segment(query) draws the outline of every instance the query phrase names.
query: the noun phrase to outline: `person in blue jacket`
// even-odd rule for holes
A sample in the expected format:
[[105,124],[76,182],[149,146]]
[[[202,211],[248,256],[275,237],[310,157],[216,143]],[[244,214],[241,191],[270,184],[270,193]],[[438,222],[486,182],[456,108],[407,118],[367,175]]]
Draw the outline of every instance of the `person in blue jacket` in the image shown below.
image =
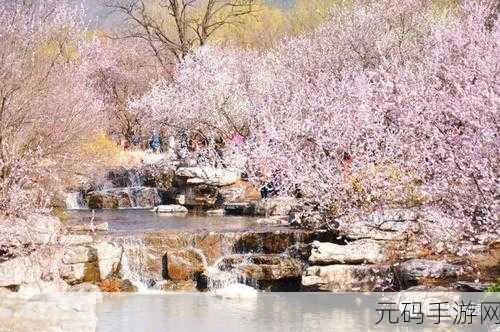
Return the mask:
[[159,134],[155,131],[154,130],[149,141],[149,145],[153,152],[159,152],[161,147],[161,138]]

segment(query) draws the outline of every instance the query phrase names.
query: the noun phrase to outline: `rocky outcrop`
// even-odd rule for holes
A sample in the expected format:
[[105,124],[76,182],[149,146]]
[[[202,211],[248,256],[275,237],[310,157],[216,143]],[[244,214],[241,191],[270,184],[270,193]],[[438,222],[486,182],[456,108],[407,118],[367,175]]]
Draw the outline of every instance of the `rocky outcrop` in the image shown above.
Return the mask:
[[341,292],[362,291],[373,291],[383,289],[385,283],[388,276],[389,271],[387,267],[377,267],[366,265],[330,265],[326,266],[312,266],[306,269],[302,278],[302,285],[304,290],[313,291],[337,291]]
[[176,203],[190,207],[195,207],[210,208],[215,206],[217,202],[218,196],[218,188],[214,186],[201,184],[202,185],[184,185],[179,189],[177,189],[177,193],[175,197]]
[[261,289],[273,291],[298,291],[300,288],[300,282],[304,264],[300,261],[285,255],[275,254],[251,254],[249,255],[234,255],[225,257],[219,264],[219,269],[223,271],[229,271],[237,274],[241,280],[248,284]]
[[345,245],[340,245],[332,243],[316,241],[312,243],[312,248],[309,260],[311,264],[321,265],[336,264],[356,264],[367,263],[371,264],[380,263],[387,259],[384,253],[384,249],[378,242],[371,240],[358,240]]
[[425,281],[434,280],[443,282],[444,281],[456,280],[456,278],[460,275],[461,271],[460,267],[443,261],[436,261],[425,259],[413,259],[400,263],[397,267],[397,273],[401,282],[405,288],[417,285]]
[[118,272],[123,252],[123,248],[115,243],[105,242],[100,242],[91,246],[96,252],[97,261],[98,265],[100,278],[101,280],[106,279],[111,277]]
[[176,170],[175,175],[178,177],[186,179],[186,183],[190,185],[198,185],[202,184],[219,187],[231,185],[237,182],[240,178],[240,172],[236,170],[216,168],[212,167],[204,166],[206,167],[181,167]]
[[164,260],[163,271],[163,277],[176,282],[183,281],[194,280],[196,275],[203,272],[206,264],[202,255],[199,251],[191,249],[171,251],[167,252],[163,259]]
[[150,208],[160,204],[164,201],[163,197],[167,194],[163,189],[144,187],[129,187],[127,188],[116,188],[98,191],[93,191],[86,194],[87,206],[91,209],[105,209],[126,208],[137,207]]

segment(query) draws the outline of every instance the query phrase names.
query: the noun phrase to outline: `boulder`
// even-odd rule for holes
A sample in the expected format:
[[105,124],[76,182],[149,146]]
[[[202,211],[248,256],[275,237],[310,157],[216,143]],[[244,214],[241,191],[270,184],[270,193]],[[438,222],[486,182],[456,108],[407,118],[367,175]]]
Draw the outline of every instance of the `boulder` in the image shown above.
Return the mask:
[[224,258],[219,265],[224,270],[230,270],[236,268],[243,277],[257,281],[264,281],[276,280],[286,278],[299,278],[302,274],[303,263],[295,259],[283,255],[275,254],[253,254],[249,255],[232,255]]
[[65,247],[63,256],[61,261],[65,264],[73,264],[80,263],[95,262],[97,259],[97,253],[95,249],[89,246],[69,246]]
[[219,194],[220,198],[223,203],[236,203],[256,201],[260,200],[261,196],[259,191],[247,181],[240,180],[235,183],[229,186],[224,186],[219,189]]
[[130,193],[133,202],[132,207],[136,207],[149,208],[156,206],[162,203],[163,199],[162,200],[163,190],[155,188],[143,187],[139,187],[137,188],[130,188]]
[[302,277],[302,286],[304,290],[313,291],[336,291],[340,292],[363,291],[373,291],[380,290],[386,284],[392,283],[392,278],[387,267],[377,268],[365,265],[330,265],[326,266],[312,266],[306,269]]
[[130,187],[128,188],[116,188],[90,192],[86,194],[86,199],[89,209],[109,209],[124,208],[137,207],[150,208],[162,203],[163,190],[149,187]]
[[226,186],[231,185],[237,182],[240,178],[240,172],[236,170],[216,168],[207,166],[203,167],[179,167],[175,173],[177,177],[183,178],[187,178],[186,182],[189,184],[202,184],[214,186]]
[[119,269],[123,251],[122,247],[116,244],[108,242],[102,242],[92,245],[92,246],[96,251],[99,273],[101,280],[106,279],[111,277],[118,272]]
[[186,249],[184,250],[178,250],[167,252],[163,259],[163,275],[164,279],[168,279],[176,282],[181,281],[195,280],[195,275],[204,271],[205,264],[202,255],[198,251]]
[[128,193],[122,192],[119,193],[107,191],[94,191],[86,194],[85,198],[87,202],[87,206],[91,209],[116,208],[117,208],[121,205],[131,207],[131,202],[130,197]]
[[179,213],[184,214],[188,213],[188,209],[185,207],[181,205],[159,205],[152,210],[155,212],[160,213],[164,213],[177,214]]
[[179,204],[183,204],[187,206],[203,207],[207,208],[212,207],[217,203],[218,195],[218,188],[214,186],[201,184],[203,185],[188,185],[187,187],[183,188],[177,200]]
[[247,283],[262,289],[277,291],[282,291],[286,290],[291,291],[299,289],[303,267],[303,263],[293,258],[277,254],[253,254],[251,255],[234,255],[226,257],[219,263],[219,269],[226,271],[231,271],[236,274]]
[[402,283],[405,288],[419,284],[427,279],[431,279],[444,281],[456,278],[461,274],[461,267],[442,261],[437,261],[425,259],[412,259],[402,263],[397,266],[397,272]]
[[345,264],[353,264],[368,263],[373,264],[383,262],[386,258],[383,247],[378,242],[370,240],[358,240],[345,245],[340,245],[332,243],[314,241],[312,244],[311,254],[309,258],[309,263],[316,265]]
[[40,279],[42,272],[42,267],[40,266],[39,259],[40,259],[36,253],[32,253],[25,256],[20,256],[4,261],[0,263],[0,287],[4,287],[16,285],[32,283]]
[[225,203],[224,206],[225,213],[228,215],[247,216],[252,216],[256,215],[256,208],[255,203],[249,202],[244,202],[242,203]]
[[137,287],[133,285],[131,281],[127,279],[122,279],[115,277],[110,277],[112,278],[105,279],[100,282],[99,285],[100,290],[104,292],[137,292]]
[[88,262],[86,263],[66,264],[62,264],[59,269],[59,273],[61,278],[71,285],[87,282],[94,283],[100,280],[99,271],[98,267],[97,262]]

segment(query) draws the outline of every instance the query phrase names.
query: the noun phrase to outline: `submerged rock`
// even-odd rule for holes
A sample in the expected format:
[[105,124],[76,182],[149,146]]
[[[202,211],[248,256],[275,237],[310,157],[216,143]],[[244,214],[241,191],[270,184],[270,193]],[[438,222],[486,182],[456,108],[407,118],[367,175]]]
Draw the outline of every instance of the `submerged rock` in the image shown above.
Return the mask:
[[210,210],[206,211],[206,214],[209,216],[224,216],[225,212],[224,209],[219,209],[215,210]]
[[378,242],[369,240],[360,240],[344,245],[340,245],[332,243],[314,241],[312,244],[311,254],[309,258],[309,262],[316,265],[343,264],[351,264],[368,263],[372,264],[382,262],[386,259],[383,247]]
[[185,207],[181,205],[159,205],[153,209],[154,212],[161,213],[179,213],[183,214],[188,213],[188,209]]

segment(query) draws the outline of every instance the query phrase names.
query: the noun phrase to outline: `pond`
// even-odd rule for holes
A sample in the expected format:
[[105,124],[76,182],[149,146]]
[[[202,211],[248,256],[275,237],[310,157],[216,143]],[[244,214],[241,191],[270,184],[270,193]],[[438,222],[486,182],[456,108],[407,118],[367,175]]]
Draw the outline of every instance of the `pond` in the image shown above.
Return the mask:
[[119,232],[127,232],[129,233],[165,230],[179,232],[242,232],[251,230],[256,231],[283,230],[288,227],[272,224],[267,224],[259,222],[259,218],[242,216],[210,216],[187,214],[189,215],[179,215],[159,214],[146,209],[119,209],[113,210],[109,210],[81,210],[69,210],[68,212],[70,217],[68,221],[70,225],[85,223],[89,223],[93,216],[94,224],[98,224],[104,222],[108,223],[110,233]]

